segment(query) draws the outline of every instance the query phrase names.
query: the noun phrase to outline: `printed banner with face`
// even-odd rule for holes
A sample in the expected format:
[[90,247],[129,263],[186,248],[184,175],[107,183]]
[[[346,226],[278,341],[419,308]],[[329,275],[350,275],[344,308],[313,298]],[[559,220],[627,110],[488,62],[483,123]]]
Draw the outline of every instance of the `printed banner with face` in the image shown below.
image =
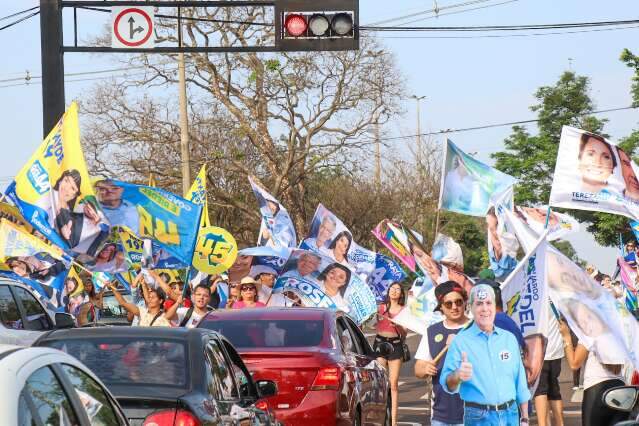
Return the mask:
[[[210,226],[208,208],[206,184],[206,163],[201,168],[192,185],[188,192],[185,194],[185,198],[197,205],[202,206],[203,210],[202,211],[200,227],[206,227]],[[152,187],[157,185],[148,185]]]
[[25,279],[37,281],[39,284],[49,286],[61,291],[67,274],[67,267],[70,260],[60,248],[46,243],[3,218],[0,222],[0,261],[4,262],[13,273]]
[[[114,226],[111,231],[117,235],[117,245],[118,251],[121,251],[126,263],[128,269],[135,269],[141,265],[144,255],[144,240],[140,238],[131,230],[125,226]],[[150,267],[161,269],[184,269],[189,266],[164,249],[156,242],[152,240],[151,245],[152,251]],[[117,272],[108,270],[105,272]]]
[[414,258],[408,249],[408,241],[407,237],[399,224],[394,223],[387,219],[385,219],[372,230],[373,235],[396,257],[412,272],[416,271],[415,266],[416,266]]
[[630,311],[635,311],[638,307],[638,303],[637,296],[638,292],[637,285],[637,279],[638,275],[637,270],[629,265],[624,259],[625,258],[618,257],[617,262],[619,270],[619,277],[623,287],[623,294],[626,308]]
[[310,283],[331,299],[337,309],[342,310],[354,319],[359,325],[376,312],[377,306],[373,292],[350,268],[326,256],[306,250],[297,249],[292,252],[275,284],[273,291],[282,292],[285,284],[292,278],[296,281]]
[[294,247],[298,244],[294,225],[287,211],[281,203],[249,177],[249,181],[260,206],[261,222],[260,233],[257,244],[259,246],[286,247]]
[[441,183],[439,203],[437,208],[473,216],[485,216],[488,210],[491,201],[516,183],[515,178],[486,165],[465,153],[447,139],[446,144]]
[[508,231],[503,214],[507,207],[499,203],[490,207],[486,216],[487,232],[487,242],[490,267],[499,281],[506,278],[514,269],[517,265],[517,261],[516,257],[519,244],[515,235]]
[[434,288],[432,288],[416,296],[409,296],[407,303],[411,315],[418,318],[427,326],[429,326],[435,323],[442,321],[444,318],[440,311],[433,311],[438,304],[434,292]]
[[385,302],[388,289],[392,283],[402,281],[406,278],[406,274],[394,260],[378,253],[376,256],[376,268],[369,276],[367,280],[367,284],[375,296],[378,303]]
[[[553,241],[562,238],[569,234],[578,232],[580,228],[577,220],[566,214],[555,212],[551,210],[548,222],[548,227],[549,231],[547,241]],[[544,228],[546,224],[546,216],[548,212],[548,206],[531,207],[515,206],[514,213],[538,235],[540,235],[544,232]]]
[[527,373],[529,387],[535,387],[543,366],[548,333],[549,304],[545,280],[546,276],[545,263],[547,245],[546,238],[547,230],[536,243],[536,247],[524,257],[501,287],[504,310],[518,326],[524,338],[527,348],[524,363]]
[[562,131],[551,191],[549,205],[554,206],[575,209],[604,212],[622,215],[635,219],[639,219],[639,182],[637,178],[637,166],[623,150],[601,136],[564,125]]
[[238,252],[238,247],[234,238],[229,232],[222,228],[213,226],[200,229],[193,257],[192,265],[199,271],[209,274],[219,274],[229,269],[236,260]]
[[[565,256],[555,249],[548,247],[546,258],[546,280],[550,297],[554,304],[567,320],[571,330],[579,337],[579,342],[590,351],[595,353],[600,362],[606,364],[622,364],[627,360],[631,362],[635,369],[639,368],[638,349],[629,346],[625,340],[624,329],[624,322],[618,310],[616,301],[613,296],[583,270]],[[638,323],[634,320],[634,328],[639,327]],[[639,341],[635,340],[634,345],[639,345]]]
[[313,251],[334,260],[334,262],[344,265],[353,271],[363,280],[367,280],[368,276],[375,270],[376,264],[376,253],[362,247],[353,241],[352,233],[345,226],[343,222],[321,204],[319,204],[312,221],[309,236],[301,243],[300,248]]
[[111,224],[125,226],[143,239],[147,238],[153,240],[162,247],[181,261],[190,265],[200,224],[201,206],[162,189],[107,179],[95,182],[96,191],[104,212]]
[[80,141],[77,105],[75,101],[48,135],[35,153],[18,173],[14,181],[7,189],[7,194],[19,209],[23,217],[29,222],[50,241],[66,250],[93,255],[104,238],[108,236],[108,223],[95,197],[85,162]]

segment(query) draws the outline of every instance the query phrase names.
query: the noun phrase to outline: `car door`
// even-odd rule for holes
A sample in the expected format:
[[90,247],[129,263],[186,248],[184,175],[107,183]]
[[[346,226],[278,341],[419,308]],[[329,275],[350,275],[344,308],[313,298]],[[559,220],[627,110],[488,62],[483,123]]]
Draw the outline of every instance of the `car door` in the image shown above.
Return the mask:
[[46,311],[37,299],[28,291],[25,288],[17,286],[12,286],[11,288],[18,303],[18,307],[22,309],[22,316],[24,320],[25,329],[35,331],[42,332],[54,329],[54,325]]
[[24,309],[21,302],[18,301],[11,289],[13,287],[6,284],[0,284],[0,320],[2,324],[0,327],[0,343],[21,345],[26,346],[31,345],[41,334],[41,332],[36,331],[25,328]]

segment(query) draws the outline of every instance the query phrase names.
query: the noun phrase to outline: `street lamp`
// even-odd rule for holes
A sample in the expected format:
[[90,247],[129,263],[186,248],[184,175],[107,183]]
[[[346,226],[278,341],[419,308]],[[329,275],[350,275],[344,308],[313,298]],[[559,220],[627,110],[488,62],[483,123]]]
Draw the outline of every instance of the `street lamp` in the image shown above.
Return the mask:
[[417,147],[417,155],[416,157],[418,165],[421,165],[421,153],[422,149],[421,142],[421,137],[420,114],[420,101],[426,98],[426,96],[421,96],[411,95],[410,98],[416,100],[417,102],[416,116],[417,120],[417,133],[416,137]]

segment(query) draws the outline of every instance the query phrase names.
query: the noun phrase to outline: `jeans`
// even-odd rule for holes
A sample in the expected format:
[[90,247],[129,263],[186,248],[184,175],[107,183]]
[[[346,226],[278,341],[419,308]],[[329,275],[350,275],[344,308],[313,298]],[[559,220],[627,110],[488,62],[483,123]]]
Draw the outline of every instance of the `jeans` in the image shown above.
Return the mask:
[[483,409],[465,406],[464,409],[464,426],[519,426],[519,412],[517,403],[513,403],[508,409],[499,411]]
[[432,419],[431,422],[431,426],[463,426],[463,424],[453,423],[449,423],[441,422],[437,420]]

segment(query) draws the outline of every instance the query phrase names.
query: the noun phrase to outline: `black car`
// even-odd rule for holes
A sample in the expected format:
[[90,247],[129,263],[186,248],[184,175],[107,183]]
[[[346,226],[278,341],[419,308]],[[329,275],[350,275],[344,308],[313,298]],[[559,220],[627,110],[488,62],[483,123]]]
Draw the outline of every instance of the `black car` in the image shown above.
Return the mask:
[[243,362],[231,344],[218,333],[202,329],[154,327],[99,327],[67,330],[55,330],[44,335],[33,345],[57,348],[72,355],[86,365],[104,382],[123,409],[131,425],[240,425],[263,425],[276,424],[267,404],[259,398],[275,395],[277,386],[271,381],[254,382]]

